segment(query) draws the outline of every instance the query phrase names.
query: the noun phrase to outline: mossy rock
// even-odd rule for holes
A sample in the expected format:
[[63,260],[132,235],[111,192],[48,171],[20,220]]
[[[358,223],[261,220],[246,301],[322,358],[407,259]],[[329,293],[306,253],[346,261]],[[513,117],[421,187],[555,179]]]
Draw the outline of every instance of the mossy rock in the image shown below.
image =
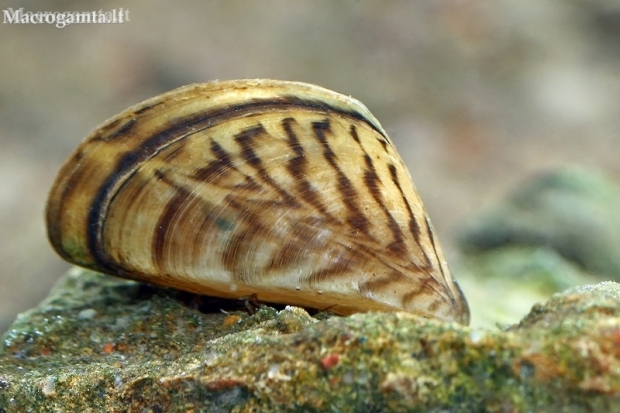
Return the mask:
[[313,317],[300,308],[288,307],[278,310],[266,306],[251,314],[241,310],[220,311],[216,308],[230,304],[151,287],[75,268],[61,280],[49,297],[36,308],[20,315],[3,338],[0,360],[0,412],[7,412],[272,412],[423,412],[620,411],[620,309],[620,285],[612,283],[572,290],[553,296],[546,304],[535,306],[529,316],[506,331],[476,329],[417,317],[406,313],[372,313],[341,317],[321,313]]

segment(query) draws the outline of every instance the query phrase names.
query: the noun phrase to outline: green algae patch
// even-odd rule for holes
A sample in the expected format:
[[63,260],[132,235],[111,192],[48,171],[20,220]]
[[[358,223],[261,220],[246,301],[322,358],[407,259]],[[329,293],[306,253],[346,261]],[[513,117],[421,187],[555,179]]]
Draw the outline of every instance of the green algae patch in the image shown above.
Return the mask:
[[323,313],[313,317],[301,308],[287,307],[279,311],[266,306],[251,314],[238,309],[219,311],[173,291],[154,288],[75,268],[63,278],[48,298],[36,308],[19,316],[3,337],[0,359],[0,412],[108,411],[113,412],[387,412],[430,412],[613,411],[620,408],[620,304],[620,285],[609,282],[554,295],[547,303],[535,306],[527,317],[505,331],[476,329],[424,319],[405,313],[372,313],[338,317]]

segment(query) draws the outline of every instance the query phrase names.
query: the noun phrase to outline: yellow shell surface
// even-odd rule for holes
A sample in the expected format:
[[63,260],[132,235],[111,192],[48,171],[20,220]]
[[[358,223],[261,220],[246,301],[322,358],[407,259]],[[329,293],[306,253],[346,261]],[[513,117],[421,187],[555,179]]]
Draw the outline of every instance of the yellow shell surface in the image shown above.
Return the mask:
[[358,101],[314,85],[274,80],[235,80],[185,86],[143,102],[112,118],[88,137],[60,169],[47,203],[47,228],[52,245],[63,258],[78,265],[114,275],[213,296],[235,298],[253,295],[262,301],[329,309],[338,313],[403,310],[427,317],[469,323],[469,312],[466,300],[450,273],[432,227],[409,174],[389,137],[374,116]]

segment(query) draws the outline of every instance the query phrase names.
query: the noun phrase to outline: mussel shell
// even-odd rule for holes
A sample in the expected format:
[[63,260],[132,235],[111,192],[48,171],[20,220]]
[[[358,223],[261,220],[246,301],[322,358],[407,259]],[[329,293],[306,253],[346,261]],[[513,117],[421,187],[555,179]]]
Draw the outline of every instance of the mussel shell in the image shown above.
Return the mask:
[[430,222],[408,172],[387,134],[366,107],[356,100],[316,86],[295,82],[264,80],[238,80],[189,85],[145,101],[117,115],[92,133],[63,165],[52,188],[47,205],[48,234],[53,247],[67,261],[105,273],[213,296],[235,298],[254,295],[258,300],[326,309],[339,313],[404,310],[426,316],[468,324],[469,312],[464,296],[452,278]]

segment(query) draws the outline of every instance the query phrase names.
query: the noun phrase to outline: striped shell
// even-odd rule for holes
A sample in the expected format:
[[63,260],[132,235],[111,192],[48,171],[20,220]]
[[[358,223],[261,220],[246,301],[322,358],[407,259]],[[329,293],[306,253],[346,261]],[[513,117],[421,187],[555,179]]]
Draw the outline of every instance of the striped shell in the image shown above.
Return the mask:
[[387,134],[366,107],[356,100],[319,87],[303,83],[267,80],[236,80],[186,86],[145,101],[117,115],[91,134],[65,163],[55,181],[47,205],[47,228],[53,248],[67,261],[105,273],[212,296],[235,298],[254,295],[258,300],[326,309],[345,315],[357,312],[402,310],[428,317],[469,323],[469,310],[464,296],[452,278],[428,218],[408,172]]

